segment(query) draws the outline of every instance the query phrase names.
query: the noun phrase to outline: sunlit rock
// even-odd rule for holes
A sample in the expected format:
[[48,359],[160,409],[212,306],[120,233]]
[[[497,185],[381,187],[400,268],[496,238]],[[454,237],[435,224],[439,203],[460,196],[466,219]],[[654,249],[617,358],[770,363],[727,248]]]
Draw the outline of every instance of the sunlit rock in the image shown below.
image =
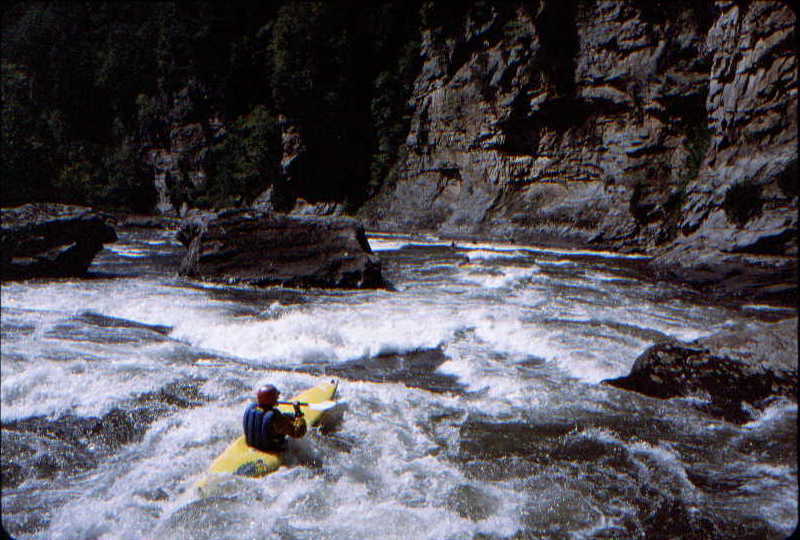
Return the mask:
[[412,95],[413,110],[405,151],[399,157],[396,178],[362,209],[360,216],[370,228],[389,230],[429,230],[449,234],[476,234],[532,242],[566,242],[653,253],[653,273],[697,285],[718,296],[756,296],[761,301],[795,304],[797,296],[797,60],[795,40],[796,15],[783,1],[664,4],[622,1],[577,3],[543,2],[534,7],[505,8],[498,6],[464,12],[463,23],[423,31],[420,71]]

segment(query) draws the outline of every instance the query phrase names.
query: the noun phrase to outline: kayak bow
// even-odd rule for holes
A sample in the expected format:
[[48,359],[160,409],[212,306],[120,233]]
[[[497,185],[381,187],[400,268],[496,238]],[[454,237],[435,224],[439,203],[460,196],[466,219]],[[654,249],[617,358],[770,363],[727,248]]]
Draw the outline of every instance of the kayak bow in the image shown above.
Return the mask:
[[[206,495],[210,493],[213,480],[221,475],[228,474],[235,474],[253,477],[261,477],[278,469],[282,463],[282,451],[265,452],[248,446],[243,435],[235,440],[214,460],[206,473],[195,485],[201,495]],[[294,404],[298,401],[308,427],[317,425],[325,412],[336,404],[334,400],[338,384],[334,379],[320,384],[299,394],[287,402],[279,402],[278,409],[282,412],[289,413],[293,412]]]

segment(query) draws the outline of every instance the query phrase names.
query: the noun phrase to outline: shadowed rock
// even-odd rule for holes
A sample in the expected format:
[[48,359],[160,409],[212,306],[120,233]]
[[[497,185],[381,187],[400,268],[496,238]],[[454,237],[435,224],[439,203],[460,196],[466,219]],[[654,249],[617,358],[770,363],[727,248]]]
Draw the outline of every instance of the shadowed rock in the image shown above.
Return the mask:
[[108,223],[111,217],[96,212],[89,208],[56,204],[27,204],[19,207],[2,209],[2,234],[0,238],[0,251],[2,259],[2,279],[24,279],[38,277],[77,277],[85,275],[93,259],[106,243],[115,242],[117,238],[114,228]]
[[182,275],[214,281],[261,286],[275,285],[309,287],[350,288],[378,288],[387,286],[381,274],[381,262],[371,251],[361,224],[354,219],[339,217],[293,217],[248,209],[238,209],[202,216],[184,224],[178,234],[178,238],[188,250],[180,269]]
[[709,400],[708,412],[735,422],[744,422],[751,419],[747,404],[758,406],[760,402],[772,396],[782,396],[797,400],[797,318],[774,324],[760,324],[754,327],[739,327],[688,343],[662,343],[652,346],[637,359],[629,375],[603,382],[609,385],[659,398],[684,397],[700,397]]

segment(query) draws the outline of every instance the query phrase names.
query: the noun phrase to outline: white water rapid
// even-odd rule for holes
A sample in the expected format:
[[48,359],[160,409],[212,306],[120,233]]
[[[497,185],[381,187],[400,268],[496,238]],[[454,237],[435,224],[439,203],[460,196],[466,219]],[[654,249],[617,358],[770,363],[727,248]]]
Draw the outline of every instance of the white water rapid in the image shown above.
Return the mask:
[[[2,521],[13,538],[57,539],[308,538],[354,539],[569,538],[641,538],[687,534],[784,538],[797,524],[797,406],[780,398],[748,424],[735,425],[707,415],[689,399],[658,400],[599,384],[603,379],[623,376],[648,346],[662,339],[692,340],[738,323],[791,315],[758,308],[708,305],[701,296],[672,285],[648,281],[641,258],[598,252],[465,243],[398,235],[371,235],[370,241],[396,291],[348,291],[257,289],[198,284],[174,276],[182,249],[169,231],[121,231],[120,240],[98,255],[88,279],[11,282],[2,285]],[[338,378],[343,405],[325,430],[292,442],[288,466],[262,479],[230,476],[219,495],[200,499],[190,487],[241,429],[241,415],[255,388],[270,381],[287,397],[328,378]]]

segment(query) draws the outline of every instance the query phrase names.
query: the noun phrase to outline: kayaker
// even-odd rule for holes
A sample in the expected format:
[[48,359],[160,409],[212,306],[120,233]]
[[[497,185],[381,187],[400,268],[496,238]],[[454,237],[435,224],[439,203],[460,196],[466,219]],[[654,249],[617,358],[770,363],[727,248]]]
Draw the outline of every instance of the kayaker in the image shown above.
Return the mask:
[[263,451],[275,451],[284,449],[287,435],[297,439],[305,435],[307,428],[306,423],[299,405],[294,404],[295,414],[282,412],[275,407],[278,401],[280,394],[275,386],[269,384],[260,388],[256,394],[257,402],[249,405],[244,413],[243,424],[246,441],[248,445]]

